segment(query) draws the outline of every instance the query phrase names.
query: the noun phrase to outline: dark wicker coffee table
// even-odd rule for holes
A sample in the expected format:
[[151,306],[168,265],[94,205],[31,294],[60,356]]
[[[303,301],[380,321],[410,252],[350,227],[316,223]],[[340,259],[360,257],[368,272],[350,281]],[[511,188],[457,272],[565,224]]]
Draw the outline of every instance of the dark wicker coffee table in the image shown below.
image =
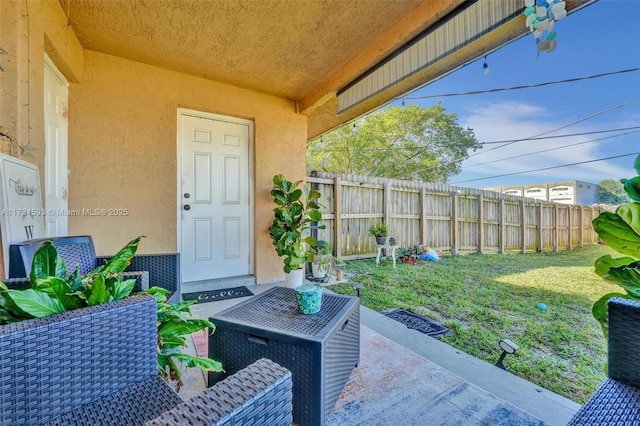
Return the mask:
[[295,422],[304,425],[324,425],[326,416],[329,414],[359,358],[360,327],[359,322],[359,302],[357,298],[325,292],[321,312],[311,315],[297,313],[294,289],[275,287],[238,304],[210,318],[217,328],[214,334],[209,337],[209,357],[222,362],[226,373],[209,373],[209,386],[261,358],[271,359],[291,371],[293,380],[293,417]]

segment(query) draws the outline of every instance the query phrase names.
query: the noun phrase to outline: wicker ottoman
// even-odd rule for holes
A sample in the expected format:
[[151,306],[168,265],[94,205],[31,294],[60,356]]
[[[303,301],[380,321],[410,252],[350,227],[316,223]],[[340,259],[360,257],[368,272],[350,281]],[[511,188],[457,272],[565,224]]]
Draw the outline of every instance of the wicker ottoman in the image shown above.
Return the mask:
[[271,359],[291,371],[293,382],[293,417],[295,422],[301,425],[323,425],[359,358],[360,327],[359,322],[359,302],[357,298],[325,292],[321,312],[311,315],[304,315],[297,312],[294,289],[276,287],[219,313],[209,319],[218,327],[214,334],[209,337],[209,357],[221,361],[226,373],[210,373],[208,382],[210,386],[261,358]]

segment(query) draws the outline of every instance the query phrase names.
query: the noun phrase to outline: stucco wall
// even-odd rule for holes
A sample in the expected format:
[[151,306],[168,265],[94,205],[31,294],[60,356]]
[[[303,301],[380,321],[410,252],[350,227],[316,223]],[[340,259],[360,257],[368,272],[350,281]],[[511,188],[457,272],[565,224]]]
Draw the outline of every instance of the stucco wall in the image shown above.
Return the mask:
[[307,118],[295,113],[293,102],[89,51],[83,51],[58,1],[52,0],[1,0],[0,5],[0,46],[9,52],[2,57],[6,70],[0,73],[0,123],[21,146],[30,143],[35,149],[32,155],[22,157],[19,148],[16,155],[41,167],[42,176],[45,157],[43,103],[44,52],[47,52],[70,83],[69,108],[69,208],[127,208],[130,214],[125,217],[69,217],[69,234],[93,234],[98,254],[111,254],[136,235],[147,235],[139,250],[146,253],[177,251],[176,146],[177,108],[182,107],[254,120],[254,166],[255,246],[254,265],[258,282],[266,282],[282,278],[281,260],[277,258],[266,231],[270,223],[273,205],[268,195],[273,174],[284,173],[292,180],[304,178]]
[[[36,148],[32,155],[27,155],[24,159],[41,167],[44,163],[44,91],[43,87],[44,71],[44,57],[46,52],[69,81],[77,81],[82,78],[83,64],[83,51],[71,27],[67,26],[67,19],[58,1],[30,1],[1,0],[0,5],[0,44],[8,53],[2,56],[6,71],[0,73],[0,92],[2,99],[0,106],[0,124],[8,128],[10,134],[22,147],[29,142]],[[21,157],[22,150],[18,149],[15,155]]]
[[[41,187],[44,191],[43,170],[45,155],[44,130],[44,91],[43,87],[44,73],[44,56],[46,52],[69,81],[77,81],[82,79],[83,63],[83,51],[58,1],[46,0],[0,0],[0,45],[7,53],[2,58],[5,70],[0,72],[0,125],[7,129],[7,134],[14,140],[13,155],[40,166]],[[24,147],[28,144],[35,149],[29,155],[23,155],[20,146]],[[0,251],[0,270],[3,264],[2,255]],[[0,275],[4,276],[4,271],[0,271]]]
[[283,278],[282,261],[276,257],[267,232],[272,219],[273,204],[269,195],[272,175],[283,172],[290,179],[303,179],[305,172],[306,117],[296,114],[293,102],[99,53],[86,51],[84,57],[84,76],[82,82],[70,84],[69,133],[69,209],[126,208],[129,215],[122,217],[94,216],[69,217],[69,234],[92,234],[99,254],[113,253],[136,235],[147,236],[139,248],[142,253],[177,252],[177,108],[181,107],[249,119],[254,122],[254,144],[255,266],[258,283]]

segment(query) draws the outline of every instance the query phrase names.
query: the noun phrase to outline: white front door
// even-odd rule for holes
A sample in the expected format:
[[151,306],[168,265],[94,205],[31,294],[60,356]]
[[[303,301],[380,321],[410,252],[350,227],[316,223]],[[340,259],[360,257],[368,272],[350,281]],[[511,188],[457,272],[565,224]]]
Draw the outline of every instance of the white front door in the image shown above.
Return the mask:
[[50,59],[46,56],[44,75],[44,103],[45,139],[45,207],[47,214],[45,220],[45,231],[47,236],[67,236],[68,182],[68,84],[62,75],[55,67]]
[[193,111],[179,110],[179,188],[180,230],[179,235],[182,281],[189,282],[252,274],[250,231],[251,227],[249,154],[251,123],[247,121]]

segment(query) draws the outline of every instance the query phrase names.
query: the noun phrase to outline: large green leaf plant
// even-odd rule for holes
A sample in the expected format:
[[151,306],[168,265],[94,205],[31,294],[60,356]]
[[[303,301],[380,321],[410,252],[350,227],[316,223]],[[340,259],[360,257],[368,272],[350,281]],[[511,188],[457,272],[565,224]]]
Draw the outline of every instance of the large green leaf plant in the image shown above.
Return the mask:
[[306,245],[312,247],[316,246],[316,239],[307,233],[312,228],[324,229],[324,225],[312,225],[312,223],[320,221],[322,216],[318,202],[321,195],[318,190],[312,189],[305,185],[300,189],[302,181],[290,182],[283,175],[279,174],[273,177],[273,187],[270,193],[277,206],[274,210],[274,219],[269,229],[269,233],[278,256],[284,257],[284,272],[288,273],[296,269],[301,269],[305,263],[313,261],[313,253],[306,249]]
[[[132,294],[136,279],[124,279],[121,274],[131,263],[142,237],[138,237],[131,241],[109,260],[83,276],[79,274],[78,266],[69,274],[64,260],[58,256],[57,250],[51,241],[44,242],[34,255],[29,279],[31,287],[26,289],[10,289],[0,281],[0,325],[62,313],[68,311],[124,299]],[[157,301],[158,350],[158,372],[166,381],[174,380],[177,392],[182,385],[180,363],[186,367],[198,367],[206,371],[222,371],[222,365],[217,361],[186,354],[181,351],[187,346],[186,337],[192,333],[208,328],[213,333],[215,325],[207,320],[187,318],[184,314],[190,314],[190,307],[195,301],[182,302],[171,305],[167,303],[168,290],[158,287],[153,287],[142,292],[152,295]]]
[[625,293],[610,293],[603,296],[595,303],[592,309],[593,315],[600,324],[606,338],[608,334],[607,323],[608,314],[607,303],[612,297],[620,297],[640,301],[640,154],[635,161],[634,166],[638,176],[628,179],[620,179],[625,191],[632,202],[620,205],[615,213],[603,212],[592,221],[594,229],[599,235],[601,240],[616,251],[625,256],[615,258],[610,255],[605,255],[595,260],[595,272],[605,280],[620,285]]
[[168,290],[158,287],[153,287],[143,292],[155,297],[158,304],[157,316],[158,326],[158,372],[166,380],[175,382],[176,391],[179,391],[183,384],[181,377],[182,372],[181,365],[187,368],[197,367],[205,371],[224,372],[221,362],[212,359],[191,355],[183,352],[182,349],[187,347],[187,336],[208,328],[212,334],[215,330],[215,324],[205,319],[187,318],[186,314],[191,314],[189,307],[197,301],[184,301],[173,304],[167,304],[167,298]]

